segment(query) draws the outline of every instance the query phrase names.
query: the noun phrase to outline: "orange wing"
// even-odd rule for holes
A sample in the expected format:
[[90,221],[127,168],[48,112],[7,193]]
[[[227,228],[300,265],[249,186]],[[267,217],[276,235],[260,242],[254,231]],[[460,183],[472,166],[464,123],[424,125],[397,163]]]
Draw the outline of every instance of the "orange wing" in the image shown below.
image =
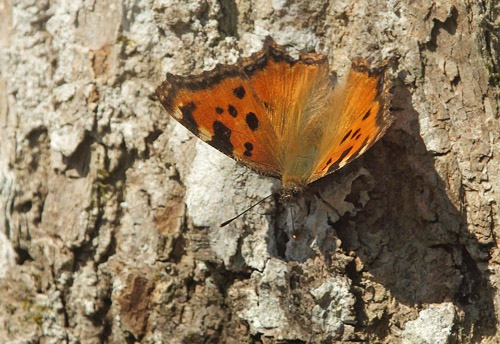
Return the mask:
[[[262,50],[247,58],[240,59],[241,68],[249,78],[258,97],[265,105],[269,120],[276,133],[278,140],[285,140],[290,139],[290,134],[298,135],[293,131],[299,129],[301,117],[304,113],[304,107],[315,100],[313,92],[326,81],[330,82],[327,56],[315,53],[301,54],[299,59],[295,59],[289,55],[287,51],[273,41],[271,37],[267,37]],[[281,146],[285,146],[291,142],[281,142]]]
[[[328,77],[328,63],[325,56],[313,53],[301,55],[299,61],[293,58],[268,36],[262,50],[246,58],[240,58],[236,65],[218,65],[214,70],[193,76],[178,76],[168,73],[167,78],[156,90],[162,104],[169,113],[194,134],[220,151],[262,174],[281,177],[291,159],[286,159],[294,145],[305,146],[295,139],[298,129],[303,102],[308,96],[317,80],[322,80]],[[304,181],[312,171],[312,163],[310,169]]]
[[394,119],[388,109],[390,101],[390,83],[388,79],[387,70],[388,61],[375,68],[370,68],[370,62],[363,59],[356,59],[353,63],[345,84],[339,95],[344,101],[340,115],[332,131],[333,140],[329,142],[330,151],[320,158],[314,172],[308,181],[309,183],[337,170],[362,154],[378,140],[382,137],[387,129],[392,123]]
[[158,96],[165,109],[177,120],[197,136],[220,151],[262,174],[281,178],[285,188],[301,187],[340,168],[364,152],[383,135],[393,120],[388,111],[390,85],[386,70],[387,62],[376,68],[370,68],[370,62],[361,59],[355,60],[346,80],[338,85],[332,85],[326,57],[317,53],[302,54],[298,60],[294,59],[268,36],[262,50],[247,58],[241,58],[236,65],[218,65],[214,70],[194,76],[178,76],[167,73],[167,79],[157,89]]
[[280,177],[280,170],[278,162],[271,149],[276,143],[274,132],[267,118],[265,107],[255,94],[248,78],[238,66],[224,65],[218,65],[214,70],[193,76],[178,76],[168,73],[166,80],[158,88],[156,92],[162,104],[169,113],[178,121],[197,136],[215,148],[261,174]]
[[265,105],[269,121],[276,134],[277,144],[274,148],[279,161],[283,185],[284,189],[290,185],[302,187],[314,171],[314,165],[324,132],[322,128],[318,128],[321,116],[329,107],[332,88],[327,58],[323,55],[315,53],[300,54],[299,59],[293,58],[280,46],[269,37],[267,37],[262,50],[248,58],[239,60],[241,68],[249,78],[257,96]]

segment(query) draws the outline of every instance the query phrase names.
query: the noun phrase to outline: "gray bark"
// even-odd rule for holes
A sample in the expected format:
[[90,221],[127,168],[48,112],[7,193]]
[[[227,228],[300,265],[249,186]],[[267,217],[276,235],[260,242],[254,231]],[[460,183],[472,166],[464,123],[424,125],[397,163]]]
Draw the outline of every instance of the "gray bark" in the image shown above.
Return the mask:
[[[0,343],[324,343],[358,341],[376,343],[497,343],[500,317],[499,267],[500,117],[500,5],[494,0],[399,1],[255,0],[251,1],[109,0],[66,1],[0,0]],[[361,157],[338,172],[319,181],[292,206],[299,236],[291,240],[289,209],[271,199],[223,229],[217,225],[279,188],[277,181],[257,175],[199,141],[169,117],[153,93],[168,71],[177,74],[199,73],[259,50],[266,34],[292,51],[315,50],[328,56],[332,69],[342,75],[354,57],[396,58],[392,110],[397,119],[384,138]]]

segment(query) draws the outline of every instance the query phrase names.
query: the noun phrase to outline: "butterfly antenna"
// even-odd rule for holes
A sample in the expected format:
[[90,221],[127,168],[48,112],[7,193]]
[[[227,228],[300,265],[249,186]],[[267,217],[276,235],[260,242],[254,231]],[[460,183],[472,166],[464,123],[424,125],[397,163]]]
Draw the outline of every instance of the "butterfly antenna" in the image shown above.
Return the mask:
[[262,199],[256,203],[252,205],[248,208],[239,214],[232,218],[220,224],[220,226],[221,228],[227,225],[238,218],[243,215],[250,210],[256,206],[260,204],[275,194],[273,193]]

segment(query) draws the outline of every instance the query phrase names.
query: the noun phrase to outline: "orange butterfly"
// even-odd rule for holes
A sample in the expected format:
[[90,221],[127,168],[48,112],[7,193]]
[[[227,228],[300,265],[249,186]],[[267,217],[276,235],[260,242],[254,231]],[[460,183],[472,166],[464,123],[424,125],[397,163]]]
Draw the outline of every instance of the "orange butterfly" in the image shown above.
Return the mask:
[[301,54],[298,60],[294,59],[268,36],[262,50],[246,58],[240,58],[235,65],[218,65],[214,70],[191,76],[180,76],[167,73],[166,80],[157,88],[156,92],[163,106],[175,119],[201,139],[225,154],[261,174],[282,179],[283,194],[289,195],[300,190],[310,183],[342,167],[363,153],[383,136],[393,119],[388,110],[390,100],[387,61],[372,69],[368,60],[354,59],[350,71],[340,83],[334,84],[330,76],[327,57],[316,53]]

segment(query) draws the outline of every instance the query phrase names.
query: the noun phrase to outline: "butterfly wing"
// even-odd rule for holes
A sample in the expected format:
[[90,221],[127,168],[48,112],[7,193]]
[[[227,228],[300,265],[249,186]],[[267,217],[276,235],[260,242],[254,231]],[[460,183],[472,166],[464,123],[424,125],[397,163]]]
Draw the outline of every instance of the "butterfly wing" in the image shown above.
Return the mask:
[[178,76],[167,73],[167,79],[156,90],[161,103],[172,116],[197,136],[220,151],[262,174],[281,178],[285,188],[303,186],[340,168],[363,153],[383,135],[393,120],[388,111],[389,99],[389,83],[386,70],[387,62],[376,68],[370,68],[370,63],[362,59],[355,60],[345,81],[335,87],[330,81],[327,57],[316,53],[302,54],[298,60],[293,58],[270,38],[267,38],[263,49],[247,58],[241,58],[236,65],[219,65],[214,70],[195,76]]
[[[337,170],[362,154],[378,140],[382,137],[387,129],[393,123],[393,118],[388,109],[390,101],[390,96],[389,92],[390,86],[387,69],[388,61],[375,68],[370,68],[370,62],[363,59],[355,59],[345,82],[340,84],[334,91],[332,104],[342,104],[339,111],[333,110],[332,120],[328,121],[325,126],[330,134],[324,136],[322,144],[323,149],[318,156],[314,172],[309,179],[309,183]],[[335,113],[341,114],[336,117]]]
[[322,131],[311,124],[317,115],[322,113],[328,102],[329,93],[331,89],[327,57],[315,53],[301,54],[299,59],[294,58],[268,36],[262,50],[248,58],[239,60],[241,68],[251,81],[252,87],[259,98],[265,105],[269,121],[276,134],[277,143],[274,148],[278,157],[284,184],[305,185],[306,180],[314,170],[314,161],[321,143]]
[[269,147],[274,147],[276,143],[276,138],[268,120],[265,107],[255,94],[248,78],[241,70],[239,66],[231,65],[218,65],[214,70],[193,76],[179,76],[168,73],[166,79],[156,90],[158,96],[165,109],[179,122],[197,136],[218,150],[262,174],[271,176],[280,177],[280,169],[276,158]]

